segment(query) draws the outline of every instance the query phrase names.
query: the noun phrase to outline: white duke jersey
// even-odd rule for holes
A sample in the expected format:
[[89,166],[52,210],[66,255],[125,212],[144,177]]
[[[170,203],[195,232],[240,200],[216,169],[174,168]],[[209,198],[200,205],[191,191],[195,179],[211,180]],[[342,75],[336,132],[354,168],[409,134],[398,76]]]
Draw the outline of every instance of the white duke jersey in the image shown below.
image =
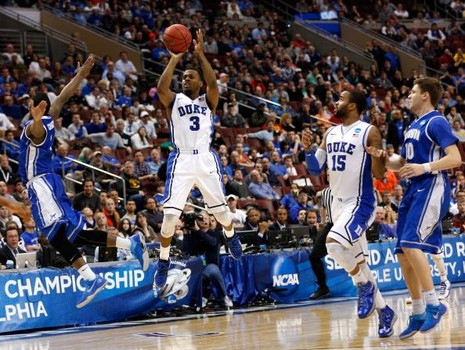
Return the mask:
[[46,132],[44,141],[39,145],[34,145],[26,134],[27,127],[33,120],[28,121],[25,125],[20,140],[19,170],[22,181],[25,184],[34,177],[42,174],[53,173],[52,167],[53,149],[55,133],[53,118],[45,115],[42,119]]
[[182,150],[205,150],[210,148],[214,129],[211,111],[207,103],[205,94],[200,96],[193,101],[183,93],[177,93],[172,107],[170,124],[171,138],[172,142],[177,149]]
[[331,192],[334,198],[340,198],[344,199],[358,197],[372,198],[374,201],[374,193],[373,180],[371,166],[371,157],[365,150],[369,131],[372,126],[362,121],[358,121],[348,126],[338,125],[331,128],[327,134],[326,139],[327,162]]

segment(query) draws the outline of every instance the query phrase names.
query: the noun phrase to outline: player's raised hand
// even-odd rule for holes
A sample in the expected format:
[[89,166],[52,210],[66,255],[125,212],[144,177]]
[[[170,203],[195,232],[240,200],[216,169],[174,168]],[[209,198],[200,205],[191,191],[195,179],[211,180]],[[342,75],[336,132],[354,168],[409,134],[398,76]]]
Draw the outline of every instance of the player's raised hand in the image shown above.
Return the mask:
[[91,70],[94,65],[94,60],[95,62],[94,56],[91,54],[90,54],[87,59],[82,66],[81,66],[79,62],[78,61],[77,68],[77,74],[83,77],[87,77],[90,73]]
[[36,106],[34,106],[33,101],[30,101],[29,105],[30,115],[33,117],[34,121],[40,121],[44,115],[47,107],[47,105],[46,101],[42,101]]
[[203,46],[204,40],[203,33],[201,29],[196,30],[196,34],[197,38],[193,40],[194,44],[194,51],[198,54],[202,54],[204,53]]
[[172,60],[173,59],[177,61],[179,61],[185,53],[187,51],[178,53],[173,53],[173,52],[167,49],[170,54]]
[[308,129],[304,129],[302,132],[302,136],[301,143],[304,148],[306,151],[310,150],[310,149],[312,142],[312,132]]

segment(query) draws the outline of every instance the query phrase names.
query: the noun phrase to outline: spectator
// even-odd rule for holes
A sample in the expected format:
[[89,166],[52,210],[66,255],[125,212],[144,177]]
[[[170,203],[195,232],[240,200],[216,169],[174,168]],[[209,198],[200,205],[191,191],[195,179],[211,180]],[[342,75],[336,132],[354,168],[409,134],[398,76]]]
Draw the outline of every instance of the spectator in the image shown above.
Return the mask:
[[257,170],[253,170],[250,174],[251,182],[249,186],[249,190],[251,194],[254,198],[261,199],[279,200],[280,198],[279,194],[267,183],[263,182],[263,178],[262,177]]
[[237,203],[238,197],[232,194],[231,194],[227,196],[226,197],[227,204],[231,213],[231,215],[233,226],[236,230],[239,229],[243,228],[247,217],[245,212],[242,210],[237,208]]
[[455,120],[452,125],[452,133],[458,138],[460,142],[465,142],[465,129],[463,129],[461,125],[460,120]]
[[91,179],[85,179],[83,183],[83,191],[75,195],[73,202],[73,208],[79,211],[83,211],[85,207],[88,208],[94,212],[101,210],[100,196],[94,191],[94,181]]
[[427,33],[427,37],[430,42],[437,43],[439,40],[443,41],[447,39],[446,35],[445,35],[441,29],[439,29],[436,23],[432,23],[430,28]]
[[145,209],[142,210],[141,213],[144,213],[147,218],[148,223],[153,229],[156,233],[160,233],[161,226],[163,219],[163,214],[162,212],[157,206],[156,200],[152,197],[147,197],[145,204]]
[[[141,180],[135,175],[134,170],[134,163],[130,161],[127,161],[123,169],[122,177],[123,177],[126,189],[126,198],[127,200],[131,199],[135,201],[138,211],[142,210],[144,203],[145,192],[143,191],[142,186]],[[123,192],[121,182],[119,181],[118,183],[120,196]]]
[[79,142],[85,140],[85,139],[88,135],[87,128],[85,127],[84,126],[79,114],[77,113],[72,115],[72,122],[68,127],[68,132],[72,135],[73,139]]
[[9,163],[9,159],[7,155],[0,155],[0,181],[6,184],[11,184],[15,181],[16,175]]
[[5,51],[2,55],[5,64],[9,65],[15,62],[15,63],[20,65],[24,64],[24,61],[21,55],[15,51],[15,49],[12,43],[7,43],[5,47]]
[[94,143],[96,143],[99,147],[103,147],[107,146],[111,148],[109,149],[115,150],[118,148],[125,148],[130,154],[131,149],[125,146],[121,137],[118,133],[115,133],[115,126],[111,124],[106,127],[107,128],[106,132],[101,132],[88,135],[88,138]]
[[239,113],[234,112],[235,106],[233,103],[229,103],[227,112],[224,115],[222,120],[221,125],[225,127],[238,128],[243,128],[248,127],[247,123],[243,116]]
[[21,240],[23,241],[24,245],[26,251],[37,251],[41,249],[39,242],[40,232],[36,229],[36,225],[32,217],[30,219],[24,222],[24,230],[22,234],[21,235]]
[[312,205],[308,205],[308,194],[303,188],[299,193],[296,200],[296,203],[292,206],[291,207],[289,211],[290,217],[292,223],[298,223],[298,215],[300,210],[304,210],[307,211],[311,209],[312,209]]
[[289,227],[288,220],[288,212],[286,208],[284,207],[280,207],[277,211],[275,221],[269,226],[268,230],[272,230],[276,231],[283,230]]
[[150,243],[151,242],[159,241],[159,239],[153,228],[148,224],[147,215],[143,212],[139,212],[136,216],[136,224],[135,226],[141,230],[145,236],[146,242]]
[[125,219],[129,220],[132,226],[135,226],[136,224],[136,203],[132,200],[128,200],[126,203],[125,208],[125,212],[123,216],[121,218],[122,220]]
[[236,169],[234,172],[233,179],[230,183],[229,186],[231,195],[243,199],[250,198],[251,194],[249,188],[245,182],[243,181],[244,179],[242,171],[240,169]]
[[1,112],[6,115],[6,116],[16,120],[22,120],[23,116],[20,106],[14,103],[14,97],[11,95],[4,95],[4,103],[0,108],[0,112]]
[[5,244],[0,250],[0,265],[6,265],[7,260],[12,260],[15,267],[16,265],[16,255],[19,253],[25,253],[26,251],[19,247],[19,238],[20,240],[19,230],[16,228],[10,228],[5,230]]
[[147,131],[145,127],[146,126],[140,126],[138,130],[131,136],[131,144],[133,149],[136,150],[141,150],[151,148],[153,147],[153,145],[149,139],[147,135]]
[[111,198],[107,198],[103,207],[103,212],[105,215],[107,219],[107,226],[117,228],[120,221],[120,217],[119,213],[115,210],[115,204],[113,199]]
[[133,81],[138,81],[137,70],[135,66],[132,61],[130,61],[128,57],[128,53],[125,51],[121,51],[120,53],[120,57],[115,63],[115,68],[123,73],[126,77],[130,77]]
[[142,152],[143,151],[136,151],[134,155],[134,174],[141,180],[152,179],[154,176],[151,169],[149,165],[146,161]]

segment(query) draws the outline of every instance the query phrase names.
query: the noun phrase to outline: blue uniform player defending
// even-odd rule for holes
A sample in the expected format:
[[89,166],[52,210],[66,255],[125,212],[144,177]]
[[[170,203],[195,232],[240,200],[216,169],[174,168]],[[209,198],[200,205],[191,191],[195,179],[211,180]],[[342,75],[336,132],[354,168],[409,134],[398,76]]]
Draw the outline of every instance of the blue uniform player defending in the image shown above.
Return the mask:
[[416,80],[408,98],[409,110],[419,117],[407,128],[400,158],[386,158],[386,167],[399,171],[400,176],[410,179],[409,186],[399,207],[397,231],[398,239],[396,249],[404,277],[412,299],[413,311],[406,329],[400,333],[400,339],[407,339],[419,331],[425,333],[432,330],[438,323],[447,310],[446,306],[439,302],[435,292],[429,264],[425,253],[437,254],[441,251],[442,241],[442,220],[448,211],[450,203],[450,188],[446,170],[461,166],[461,157],[456,144],[458,140],[451,132],[451,128],[446,119],[434,108],[443,94],[440,82],[433,78],[422,78]]
[[169,266],[169,250],[176,223],[182,212],[191,189],[195,185],[199,188],[206,204],[208,212],[213,214],[219,223],[223,225],[226,238],[226,243],[232,256],[237,259],[241,258],[242,250],[238,236],[234,233],[231,215],[224,199],[224,193],[218,155],[211,148],[213,129],[212,111],[216,110],[219,98],[219,92],[215,74],[203,51],[203,31],[197,30],[197,38],[194,42],[196,54],[199,60],[205,81],[207,85],[206,94],[199,95],[203,84],[201,73],[198,69],[192,68],[186,69],[182,77],[182,93],[177,94],[169,89],[173,76],[174,70],[184,53],[171,54],[170,60],[159,81],[157,90],[159,98],[167,110],[167,115],[170,120],[171,138],[175,147],[168,160],[164,199],[164,216],[161,228],[161,242],[160,257],[155,278],[155,286],[162,289],[166,283]]
[[70,201],[65,192],[64,184],[60,176],[52,171],[52,162],[55,133],[53,119],[57,117],[64,103],[76,89],[83,78],[87,76],[93,64],[93,59],[91,55],[78,72],[51,105],[47,94],[35,94],[34,103],[30,105],[30,115],[34,118],[26,123],[20,140],[21,148],[19,163],[19,167],[22,180],[26,184],[31,204],[32,215],[38,227],[47,237],[49,241],[78,272],[85,282],[85,290],[76,306],[80,308],[86,305],[105,287],[106,281],[101,277],[96,275],[87,264],[74,244],[106,245],[112,247],[130,249],[139,260],[144,270],[148,268],[148,256],[143,235],[135,235],[128,239],[120,238],[103,231],[95,230],[85,230],[85,220],[81,213],[72,209]]

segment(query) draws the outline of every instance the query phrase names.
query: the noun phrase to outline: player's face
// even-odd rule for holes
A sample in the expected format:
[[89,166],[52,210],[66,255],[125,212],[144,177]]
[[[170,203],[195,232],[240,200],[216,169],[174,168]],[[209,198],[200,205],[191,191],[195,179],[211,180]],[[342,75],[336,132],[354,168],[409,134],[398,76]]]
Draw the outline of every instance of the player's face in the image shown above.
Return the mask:
[[189,96],[199,91],[202,85],[199,73],[197,71],[193,70],[186,70],[183,75],[182,81],[182,85],[183,93]]
[[343,91],[340,96],[340,99],[335,103],[336,107],[336,117],[343,119],[345,119],[346,118],[348,113],[347,109],[349,104],[350,93],[346,91]]
[[414,113],[420,109],[421,109],[424,100],[423,98],[426,93],[425,92],[421,92],[419,87],[418,85],[414,85],[408,97],[407,102],[408,107],[410,111]]

